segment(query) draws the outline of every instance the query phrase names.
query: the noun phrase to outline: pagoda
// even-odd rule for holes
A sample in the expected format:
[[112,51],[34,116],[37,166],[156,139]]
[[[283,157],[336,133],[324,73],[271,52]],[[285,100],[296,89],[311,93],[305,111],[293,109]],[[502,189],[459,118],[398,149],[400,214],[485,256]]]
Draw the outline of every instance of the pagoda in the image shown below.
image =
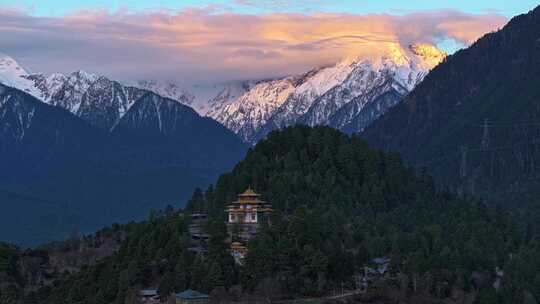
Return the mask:
[[[247,252],[247,242],[255,236],[258,228],[261,223],[270,223],[270,217],[273,211],[271,204],[265,201],[261,200],[261,195],[255,192],[250,187],[243,193],[238,195],[238,199],[226,207],[226,211],[228,214],[227,228],[231,239],[231,252],[236,259],[239,260],[243,258]],[[238,239],[233,240],[233,236]]]

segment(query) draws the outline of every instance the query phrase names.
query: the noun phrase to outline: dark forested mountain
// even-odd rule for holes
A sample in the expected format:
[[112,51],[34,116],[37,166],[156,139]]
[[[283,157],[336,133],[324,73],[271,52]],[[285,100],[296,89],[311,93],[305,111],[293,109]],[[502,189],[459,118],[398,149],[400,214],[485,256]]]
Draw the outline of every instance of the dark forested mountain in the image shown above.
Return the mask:
[[[101,83],[98,79],[81,98],[80,109],[87,109],[88,116],[81,114],[79,118],[61,107],[48,105],[19,90],[0,85],[0,188],[8,191],[9,195],[0,193],[4,210],[0,216],[0,239],[25,244],[65,237],[72,230],[89,231],[117,221],[125,221],[146,215],[151,208],[159,208],[185,200],[194,187],[209,184],[217,175],[230,169],[245,151],[245,147],[235,135],[216,122],[199,116],[190,108],[172,100],[144,91],[122,117],[117,115],[118,105],[111,106],[115,110],[109,113],[106,105],[117,100],[116,95],[126,90],[115,90],[116,85],[107,81],[112,96],[106,98],[102,95],[91,102],[87,101],[96,83]],[[104,105],[94,108],[85,103]],[[37,214],[43,215],[39,220]]]
[[41,173],[52,169],[62,163],[68,163],[78,158],[87,151],[95,148],[104,136],[103,132],[94,128],[60,108],[50,106],[23,92],[0,84],[0,182],[6,183],[26,180],[30,178],[42,177]]
[[[214,293],[218,299],[238,299],[247,294],[262,295],[266,302],[285,297],[316,296],[331,294],[335,289],[355,289],[355,276],[364,274],[365,266],[375,258],[388,258],[391,262],[387,279],[371,282],[369,294],[382,303],[526,303],[527,297],[538,298],[540,294],[535,271],[540,265],[538,245],[529,242],[518,225],[501,212],[475,201],[460,199],[450,194],[437,192],[430,177],[426,173],[414,174],[402,165],[398,156],[370,149],[364,141],[356,137],[349,137],[329,127],[292,127],[273,133],[257,144],[231,172],[221,176],[214,187],[196,191],[182,213],[165,212],[133,226],[115,255],[28,296],[44,303],[131,303],[137,290],[150,286],[157,287],[161,296],[188,288]],[[235,264],[224,242],[226,235],[223,210],[227,204],[250,185],[260,192],[273,205],[274,213],[271,226],[262,226],[257,237],[248,244],[249,252],[242,267]],[[192,252],[189,230],[191,212],[209,212],[210,219],[203,229],[209,233],[208,252],[203,255]],[[500,270],[504,270],[504,278],[500,277]]]
[[536,192],[540,173],[540,6],[529,13],[515,17],[500,31],[485,35],[470,47],[460,51],[449,57],[426,76],[423,82],[414,89],[403,103],[399,104],[366,130],[363,135],[368,141],[378,147],[399,152],[409,162],[415,165],[430,167],[437,181],[444,185],[468,193],[478,194],[490,199],[502,201],[506,198],[516,198],[522,194]]

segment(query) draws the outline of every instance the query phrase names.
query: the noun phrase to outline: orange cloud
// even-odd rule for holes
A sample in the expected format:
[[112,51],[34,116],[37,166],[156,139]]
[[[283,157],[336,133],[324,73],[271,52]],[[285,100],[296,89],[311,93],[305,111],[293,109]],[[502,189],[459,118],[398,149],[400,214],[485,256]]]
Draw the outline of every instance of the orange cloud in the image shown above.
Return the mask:
[[373,56],[397,44],[404,45],[417,42],[436,43],[441,40],[452,39],[464,44],[469,44],[485,33],[501,27],[507,20],[503,17],[491,14],[473,15],[452,11],[425,12],[398,16],[382,14],[365,15],[343,14],[283,14],[247,15],[232,13],[217,14],[202,10],[188,10],[174,13],[168,12],[137,13],[121,12],[111,14],[104,11],[86,11],[63,17],[35,17],[19,12],[0,12],[0,38],[2,51],[18,58],[34,69],[47,72],[67,70],[84,69],[122,79],[131,80],[142,78],[161,78],[182,80],[186,82],[215,81],[225,81],[235,79],[262,78],[302,72],[315,66],[327,64],[348,56]]
[[477,40],[481,35],[490,32],[500,29],[504,23],[503,19],[495,18],[491,19],[486,18],[478,20],[479,19],[459,20],[451,20],[440,23],[438,28],[445,33],[449,33],[450,36],[467,44],[470,44]]

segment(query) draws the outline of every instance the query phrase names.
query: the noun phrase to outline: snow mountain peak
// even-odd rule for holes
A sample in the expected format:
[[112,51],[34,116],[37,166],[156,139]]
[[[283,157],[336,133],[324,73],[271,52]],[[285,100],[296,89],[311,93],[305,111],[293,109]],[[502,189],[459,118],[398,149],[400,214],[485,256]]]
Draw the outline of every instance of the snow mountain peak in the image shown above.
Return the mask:
[[0,68],[4,74],[8,72],[19,76],[28,74],[26,70],[21,66],[19,64],[15,59],[5,54],[0,52]]
[[154,80],[139,80],[135,86],[143,89],[151,91],[163,97],[169,98],[180,102],[186,105],[192,106],[195,100],[195,96],[190,93],[186,90],[174,82],[170,81],[161,82]]
[[447,53],[439,49],[435,46],[431,44],[427,43],[418,43],[409,45],[409,50],[415,55],[422,59],[424,64],[431,68],[435,67],[437,65],[443,61],[448,55]]
[[356,56],[348,57],[332,65],[313,69],[301,75],[289,76],[279,79],[259,82],[237,98],[226,102],[213,104],[207,115],[215,119],[239,135],[247,142],[254,143],[272,130],[298,123],[310,125],[328,124],[337,128],[358,131],[364,128],[398,102],[420,82],[431,69],[443,60],[446,54],[430,44],[413,44],[406,48],[395,42],[377,54],[370,56]]
[[12,87],[17,88],[37,97],[40,93],[38,89],[34,87],[33,82],[24,77],[30,74],[13,58],[0,52],[0,83]]

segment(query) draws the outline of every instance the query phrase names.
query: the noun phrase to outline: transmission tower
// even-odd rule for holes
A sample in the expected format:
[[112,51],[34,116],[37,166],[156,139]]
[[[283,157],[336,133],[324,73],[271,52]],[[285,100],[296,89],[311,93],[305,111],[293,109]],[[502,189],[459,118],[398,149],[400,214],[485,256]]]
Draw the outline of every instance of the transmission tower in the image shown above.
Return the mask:
[[467,148],[464,146],[462,146],[461,149],[461,165],[460,169],[461,177],[464,178],[467,176]]
[[482,149],[485,150],[489,149],[489,119],[487,118],[484,119],[483,130],[483,135],[481,145]]

